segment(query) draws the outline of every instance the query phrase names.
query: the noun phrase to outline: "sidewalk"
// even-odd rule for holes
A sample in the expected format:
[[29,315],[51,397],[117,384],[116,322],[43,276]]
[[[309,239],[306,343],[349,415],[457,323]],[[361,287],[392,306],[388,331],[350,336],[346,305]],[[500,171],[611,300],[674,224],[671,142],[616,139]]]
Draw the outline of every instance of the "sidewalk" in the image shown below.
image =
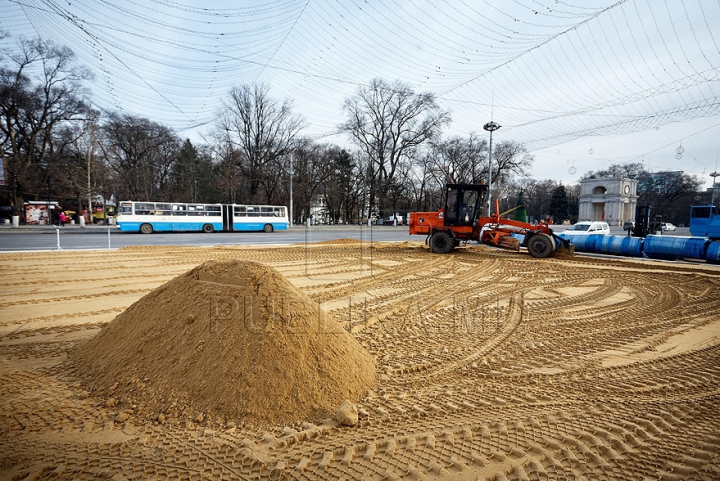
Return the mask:
[[94,224],[83,226],[66,224],[65,226],[45,225],[26,225],[20,224],[19,227],[15,228],[10,224],[0,224],[0,233],[16,233],[39,232],[55,232],[56,228],[64,232],[66,231],[74,233],[108,231],[106,229],[117,230],[117,225],[100,225]]

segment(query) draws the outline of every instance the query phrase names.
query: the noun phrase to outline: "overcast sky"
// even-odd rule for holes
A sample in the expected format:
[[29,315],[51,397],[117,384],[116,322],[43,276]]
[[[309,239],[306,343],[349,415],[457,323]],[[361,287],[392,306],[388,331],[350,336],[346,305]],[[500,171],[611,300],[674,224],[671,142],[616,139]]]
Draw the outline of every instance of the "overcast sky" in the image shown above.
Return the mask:
[[195,142],[201,142],[231,86],[245,83],[266,82],[273,97],[293,99],[295,112],[304,116],[309,126],[303,134],[350,148],[349,139],[335,132],[343,119],[342,102],[375,77],[405,82],[418,92],[433,91],[442,107],[450,111],[453,119],[443,136],[488,135],[481,127],[491,119],[503,126],[493,134],[493,141],[512,140],[524,142],[536,159],[531,177],[575,182],[587,171],[600,169],[614,163],[643,162],[650,171],[680,170],[703,177],[709,187],[720,155],[720,0],[295,0],[257,1],[125,0],[0,0],[0,28],[11,35],[0,43],[3,49],[12,49],[18,38],[40,36],[70,47],[95,76],[89,83],[96,108],[142,116],[169,126]]

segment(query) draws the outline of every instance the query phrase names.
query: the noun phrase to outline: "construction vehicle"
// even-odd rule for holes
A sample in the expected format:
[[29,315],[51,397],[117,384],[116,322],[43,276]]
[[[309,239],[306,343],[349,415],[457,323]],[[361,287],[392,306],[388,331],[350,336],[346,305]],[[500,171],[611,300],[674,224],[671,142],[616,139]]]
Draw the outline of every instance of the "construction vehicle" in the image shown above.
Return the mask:
[[450,252],[460,245],[473,241],[488,245],[519,251],[520,247],[525,247],[532,256],[538,258],[547,258],[562,248],[570,254],[574,253],[574,247],[571,242],[554,234],[549,221],[532,224],[502,217],[515,209],[500,214],[497,200],[494,214],[483,215],[488,193],[488,186],[483,184],[447,184],[445,190],[445,207],[435,212],[412,212],[409,216],[409,233],[425,235],[432,252],[444,254]]
[[[647,205],[636,205],[635,221],[632,226],[632,236],[639,237],[645,237],[650,234],[661,234],[662,228],[662,216],[656,214],[653,219],[650,214],[651,210],[651,206]],[[631,229],[623,229],[627,231]]]
[[720,240],[720,215],[714,204],[691,206],[690,225],[690,232],[692,236],[701,237],[707,237],[711,240]]

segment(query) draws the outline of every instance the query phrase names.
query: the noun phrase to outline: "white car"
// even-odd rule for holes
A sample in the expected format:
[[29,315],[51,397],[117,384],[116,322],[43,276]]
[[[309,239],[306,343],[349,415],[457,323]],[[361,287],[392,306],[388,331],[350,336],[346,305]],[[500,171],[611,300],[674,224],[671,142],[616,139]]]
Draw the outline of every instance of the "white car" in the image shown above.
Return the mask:
[[676,226],[671,223],[662,223],[661,226],[662,231],[674,231],[676,230]]
[[563,233],[567,235],[582,235],[599,234],[610,235],[610,230],[609,225],[605,222],[593,221],[595,222],[586,221],[579,222],[566,229]]

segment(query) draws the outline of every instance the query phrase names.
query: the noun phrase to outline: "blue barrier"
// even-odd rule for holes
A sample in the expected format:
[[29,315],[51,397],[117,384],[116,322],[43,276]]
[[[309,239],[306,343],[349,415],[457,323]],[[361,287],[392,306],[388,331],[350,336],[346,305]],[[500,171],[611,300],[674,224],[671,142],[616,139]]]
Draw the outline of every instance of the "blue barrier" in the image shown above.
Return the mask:
[[562,232],[557,235],[574,243],[576,252],[598,253],[634,257],[646,257],[654,259],[676,260],[684,258],[701,259],[713,264],[720,264],[720,240],[712,241],[704,237],[687,237],[663,235],[649,235],[645,238],[614,235],[591,234],[587,235],[579,235],[566,232]]
[[715,264],[720,264],[720,240],[718,241],[714,241],[710,243],[707,247],[706,252],[706,256],[705,258],[708,263]]
[[600,234],[582,235],[574,235],[564,232],[559,234],[559,237],[569,240],[575,247],[575,252],[596,252],[596,246],[605,235]]
[[642,257],[643,253],[644,245],[644,239],[637,237],[625,237],[626,244],[624,240],[624,245],[628,245],[627,246],[627,255],[637,257]]
[[689,237],[681,237],[661,235],[648,235],[645,240],[644,245],[644,253],[646,257],[657,259],[672,259],[688,258],[705,259],[706,246],[708,242],[707,238]]
[[614,235],[606,235],[596,241],[595,250],[599,253],[638,257],[642,257],[643,245],[643,239],[638,237],[633,237]]

